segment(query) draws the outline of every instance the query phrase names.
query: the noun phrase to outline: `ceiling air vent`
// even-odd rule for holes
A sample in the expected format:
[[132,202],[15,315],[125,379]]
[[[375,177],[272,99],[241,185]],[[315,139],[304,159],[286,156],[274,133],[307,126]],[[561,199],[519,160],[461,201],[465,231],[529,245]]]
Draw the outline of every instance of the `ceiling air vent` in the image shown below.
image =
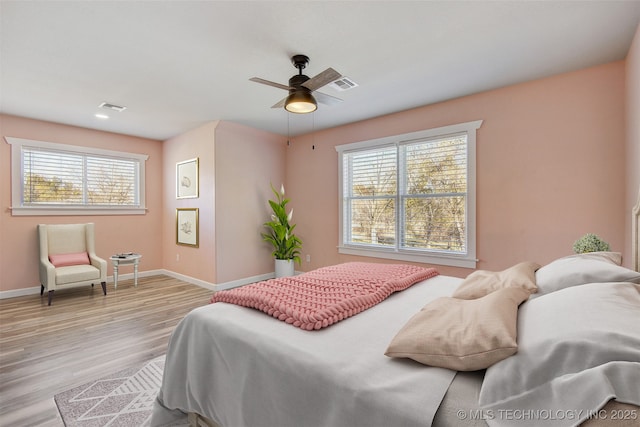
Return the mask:
[[349,78],[345,76],[344,76],[339,79],[334,81],[330,84],[330,86],[339,91],[345,91],[353,88],[358,86],[359,85]]
[[99,108],[111,109],[112,110],[120,112],[124,111],[127,107],[121,106],[120,106],[106,102],[104,102],[99,105]]

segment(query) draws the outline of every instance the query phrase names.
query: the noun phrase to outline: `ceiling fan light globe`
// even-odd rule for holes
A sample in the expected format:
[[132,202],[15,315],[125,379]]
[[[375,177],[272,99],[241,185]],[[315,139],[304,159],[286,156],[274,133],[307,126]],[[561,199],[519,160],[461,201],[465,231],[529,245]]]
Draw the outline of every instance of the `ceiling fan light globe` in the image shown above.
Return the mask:
[[285,109],[289,112],[293,113],[302,114],[310,113],[316,110],[317,106],[315,104],[307,102],[294,102],[285,106]]
[[313,96],[309,93],[298,91],[290,94],[287,98],[285,104],[285,109],[291,113],[304,114],[314,112],[317,108],[317,103]]

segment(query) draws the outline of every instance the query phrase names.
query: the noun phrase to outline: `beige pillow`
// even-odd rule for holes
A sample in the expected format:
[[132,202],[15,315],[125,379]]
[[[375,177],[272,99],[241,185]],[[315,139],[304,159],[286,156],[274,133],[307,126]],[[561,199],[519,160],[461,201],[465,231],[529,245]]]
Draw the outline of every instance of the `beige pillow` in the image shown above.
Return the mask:
[[494,291],[508,287],[517,287],[525,289],[532,293],[537,292],[535,271],[541,267],[539,264],[532,262],[522,262],[502,271],[496,272],[481,270],[476,271],[468,275],[466,279],[461,283],[452,296],[455,298],[466,299],[473,299],[480,298]]
[[463,371],[470,371],[484,369],[517,352],[516,334],[518,306],[529,297],[529,291],[518,287],[509,287],[494,292],[482,298],[473,300],[463,300],[446,297],[437,299],[428,304],[408,321],[393,339],[384,355],[391,357],[409,358],[423,364]]

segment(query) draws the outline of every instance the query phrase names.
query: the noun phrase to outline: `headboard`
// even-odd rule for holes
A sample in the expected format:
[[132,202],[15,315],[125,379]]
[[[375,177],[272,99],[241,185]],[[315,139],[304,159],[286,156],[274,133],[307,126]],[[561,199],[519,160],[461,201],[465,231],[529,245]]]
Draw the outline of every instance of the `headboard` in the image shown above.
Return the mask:
[[633,267],[635,271],[640,271],[640,189],[639,191],[638,200],[632,211],[632,251]]

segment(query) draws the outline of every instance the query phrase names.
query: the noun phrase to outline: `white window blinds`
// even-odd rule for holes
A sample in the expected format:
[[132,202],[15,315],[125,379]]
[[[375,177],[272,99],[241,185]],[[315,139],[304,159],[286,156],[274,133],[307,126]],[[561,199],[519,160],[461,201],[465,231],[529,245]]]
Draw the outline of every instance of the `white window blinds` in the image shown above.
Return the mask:
[[[147,156],[135,154],[85,148],[81,147],[12,138],[6,138],[12,145],[12,160],[14,167],[12,175],[13,209],[18,211],[32,209],[54,209],[43,214],[60,214],[66,209],[72,209],[95,213],[101,210],[110,210],[114,212],[127,209],[144,209],[144,164]],[[128,211],[124,213],[141,213]]]
[[335,147],[340,157],[341,193],[340,208],[341,228],[339,249],[341,253],[463,266],[475,266],[475,132],[482,122],[479,121]]
[[467,228],[466,223],[467,185],[467,133],[422,142],[409,144],[400,146],[401,158],[404,165],[404,173],[401,190],[401,210],[403,225],[401,229],[401,248],[420,248],[466,254]]
[[344,154],[344,170],[350,171],[345,176],[347,181],[344,187],[346,191],[345,200],[348,205],[347,216],[348,225],[346,229],[349,234],[347,238],[351,242],[363,244],[378,244],[385,245],[392,244],[395,240],[395,211],[397,188],[397,152],[396,147],[387,147],[379,149]]
[[22,147],[24,173],[23,178],[24,196],[23,205],[59,204],[68,205],[95,205],[139,207],[139,196],[136,184],[139,172],[139,161],[57,151],[28,147]]

